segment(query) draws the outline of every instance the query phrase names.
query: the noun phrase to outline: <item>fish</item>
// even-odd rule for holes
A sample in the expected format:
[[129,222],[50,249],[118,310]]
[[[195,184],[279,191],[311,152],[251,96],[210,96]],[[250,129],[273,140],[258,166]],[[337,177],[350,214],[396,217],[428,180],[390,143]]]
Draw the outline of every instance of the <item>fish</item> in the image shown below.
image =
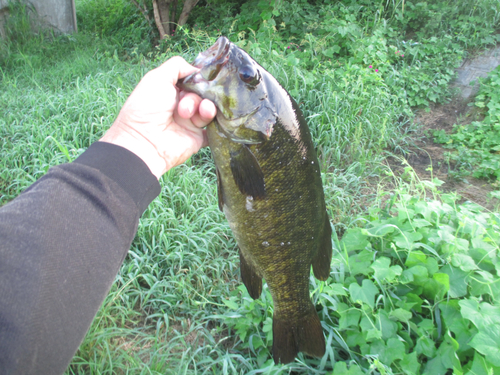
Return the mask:
[[192,64],[200,70],[178,81],[178,87],[212,101],[217,107],[216,117],[207,127],[207,137],[216,169],[218,204],[225,215],[239,248],[241,278],[251,297],[256,300],[261,295],[263,278],[266,282],[273,300],[273,341],[272,352],[275,363],[290,363],[301,352],[318,358],[325,354],[325,340],[319,316],[310,298],[309,285],[311,266],[315,277],[321,281],[329,278],[332,253],[332,230],[326,208],[319,163],[308,125],[298,105],[277,80],[242,49],[222,35],[214,45],[198,55]]

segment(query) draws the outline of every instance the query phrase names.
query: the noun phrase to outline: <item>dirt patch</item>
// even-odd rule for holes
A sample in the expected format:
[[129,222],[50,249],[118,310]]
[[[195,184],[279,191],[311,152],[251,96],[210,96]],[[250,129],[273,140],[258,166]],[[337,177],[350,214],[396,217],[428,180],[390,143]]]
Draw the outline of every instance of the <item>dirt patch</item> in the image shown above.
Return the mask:
[[[491,210],[497,209],[500,202],[496,199],[489,196],[490,191],[498,190],[488,181],[483,179],[477,179],[470,176],[462,179],[458,179],[450,174],[457,167],[452,163],[448,162],[445,154],[451,150],[443,148],[441,144],[435,143],[432,138],[433,130],[443,130],[450,134],[455,124],[464,125],[480,119],[481,114],[476,111],[473,107],[468,105],[472,100],[457,96],[448,103],[441,105],[432,105],[429,112],[423,110],[418,112],[415,121],[421,127],[414,147],[410,148],[410,153],[406,156],[406,160],[416,173],[420,180],[431,180],[437,178],[445,183],[439,189],[445,192],[456,192],[462,197],[462,201],[471,201]],[[395,158],[388,158],[389,166],[398,174],[403,174],[405,165]]]

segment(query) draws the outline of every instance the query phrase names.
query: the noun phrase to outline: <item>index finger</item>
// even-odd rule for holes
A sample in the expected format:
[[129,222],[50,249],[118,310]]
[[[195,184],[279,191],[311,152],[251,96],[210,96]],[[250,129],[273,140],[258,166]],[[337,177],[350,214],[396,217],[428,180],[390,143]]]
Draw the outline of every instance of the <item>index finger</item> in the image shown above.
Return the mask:
[[178,80],[198,71],[199,69],[187,63],[185,59],[180,56],[174,56],[155,69],[154,69],[158,74],[164,76],[160,79],[165,80],[175,86]]

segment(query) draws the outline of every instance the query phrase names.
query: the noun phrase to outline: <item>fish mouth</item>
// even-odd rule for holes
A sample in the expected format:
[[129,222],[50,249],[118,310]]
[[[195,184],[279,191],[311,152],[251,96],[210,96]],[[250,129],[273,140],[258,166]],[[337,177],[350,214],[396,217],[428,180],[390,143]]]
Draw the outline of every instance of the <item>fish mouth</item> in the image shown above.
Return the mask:
[[204,82],[213,81],[218,75],[223,66],[229,61],[231,43],[227,37],[222,36],[218,38],[215,44],[210,47],[205,51],[198,54],[192,65],[201,70],[184,78],[179,80],[177,86],[182,89],[186,89],[189,91],[196,91],[196,85]]
[[208,65],[221,63],[225,62],[226,58],[228,54],[231,43],[227,37],[223,36],[218,38],[215,44],[208,48],[206,51],[199,53],[192,65],[200,69]]

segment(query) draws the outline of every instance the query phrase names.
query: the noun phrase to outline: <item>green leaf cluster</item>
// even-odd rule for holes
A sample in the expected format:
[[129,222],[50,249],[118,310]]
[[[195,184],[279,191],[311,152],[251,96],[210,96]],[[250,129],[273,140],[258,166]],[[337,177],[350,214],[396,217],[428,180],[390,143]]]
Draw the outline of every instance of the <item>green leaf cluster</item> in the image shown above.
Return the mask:
[[442,130],[433,132],[437,142],[445,144],[445,147],[455,149],[456,152],[448,154],[448,157],[459,164],[459,169],[462,174],[470,174],[477,178],[486,178],[500,181],[500,66],[489,73],[487,79],[480,79],[480,89],[476,97],[474,105],[478,108],[486,111],[485,118],[481,121],[474,121],[470,124],[464,125],[455,125],[452,133],[448,134]]
[[327,306],[324,318],[336,321],[339,348],[348,351],[349,358],[366,368],[382,366],[390,373],[419,374],[435,374],[450,371],[457,374],[498,373],[500,367],[500,215],[483,212],[480,207],[472,204],[456,205],[451,196],[444,196],[444,201],[423,201],[409,195],[402,194],[392,210],[374,210],[364,226],[349,229],[337,244],[332,276],[317,294],[319,302]]

